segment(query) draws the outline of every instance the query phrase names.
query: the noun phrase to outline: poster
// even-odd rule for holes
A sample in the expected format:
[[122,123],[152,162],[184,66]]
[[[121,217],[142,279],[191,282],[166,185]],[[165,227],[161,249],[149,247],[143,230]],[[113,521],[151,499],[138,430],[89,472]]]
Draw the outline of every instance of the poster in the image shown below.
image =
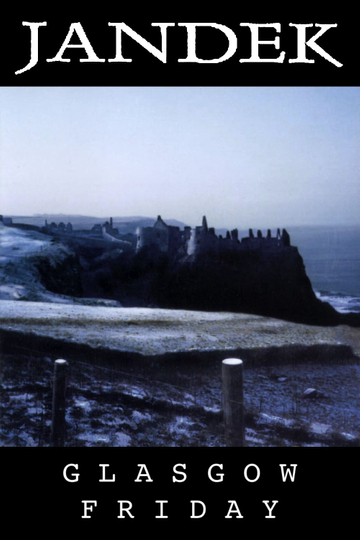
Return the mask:
[[[356,71],[356,25],[350,20],[328,12],[287,15],[276,12],[257,14],[242,11],[185,15],[153,12],[150,18],[123,12],[101,14],[97,18],[70,16],[55,19],[47,14],[36,15],[29,10],[9,20],[2,34],[3,85],[4,96],[24,92],[31,104],[33,94],[44,100],[39,126],[55,117],[45,115],[49,95],[78,95],[75,107],[81,107],[81,95],[92,101],[94,116],[96,111],[95,93],[113,97],[117,87],[125,98],[129,90],[137,95],[137,109],[145,112],[148,96],[152,96],[159,115],[159,96],[173,108],[177,107],[177,125],[181,127],[180,114],[189,114],[189,121],[199,121],[198,112],[205,111],[202,120],[209,132],[200,132],[213,151],[212,164],[219,152],[219,130],[225,138],[233,128],[230,108],[226,126],[212,123],[216,116],[206,116],[211,104],[204,106],[209,95],[234,99],[238,88],[242,95],[272,96],[289,95],[283,88],[294,88],[293,93],[315,95],[321,87],[329,103],[335,108],[335,96],[344,86],[348,95],[356,96],[358,82]],[[335,524],[355,525],[353,490],[358,469],[354,456],[355,448],[302,448],[297,444],[285,448],[273,443],[265,448],[248,445],[246,449],[209,446],[198,448],[167,444],[123,448],[119,446],[90,448],[70,447],[63,449],[3,447],[5,503],[2,508],[3,521],[10,520],[23,530],[33,530],[49,520],[54,529],[79,533],[110,531],[128,532],[140,531],[144,524],[160,535],[177,529],[197,534],[219,524],[223,532],[256,530],[274,533],[296,530],[308,531],[312,526],[323,530]],[[185,176],[189,148],[176,148],[177,166]],[[186,184],[176,191],[183,216],[185,204],[180,192],[193,190],[189,174]],[[349,215],[353,215],[357,181],[354,174],[348,204]],[[230,139],[220,150],[228,163],[236,152]],[[307,125],[321,138],[315,114],[325,119],[325,111],[313,108],[314,122]],[[69,111],[57,110],[57,123],[48,132],[56,139],[57,127]],[[65,180],[61,189],[53,188],[58,200],[67,200],[63,193],[73,188]],[[63,156],[77,157],[82,148],[65,146]],[[102,139],[95,142],[116,152],[104,129]],[[173,219],[180,219],[170,193],[166,197]],[[162,137],[181,143],[168,128],[163,128]],[[234,197],[229,186],[222,180],[230,208]],[[40,183],[35,184],[39,199],[49,190]],[[147,160],[151,164],[152,138],[146,141]],[[33,158],[44,143],[38,131]],[[210,201],[213,194],[205,182],[203,198]],[[284,196],[289,200],[297,195],[294,185]],[[137,130],[128,126],[122,144]],[[190,219],[192,226],[201,224],[202,214]],[[307,144],[314,167],[321,166]],[[48,157],[38,160],[38,171],[45,167]],[[106,188],[106,183],[98,182],[96,194]],[[356,149],[356,140],[351,138],[352,160]],[[157,48],[149,47],[156,30]],[[312,41],[306,38],[306,31],[319,36]],[[259,123],[255,132],[261,133],[261,115],[255,115]],[[320,211],[319,205],[312,208],[312,220]],[[242,156],[254,162],[261,154]],[[136,28],[137,36],[145,36],[146,44],[130,32]],[[190,98],[188,104],[180,102],[185,94]],[[193,137],[191,147],[202,144]],[[249,139],[242,134],[241,142],[246,145]],[[203,174],[211,174],[203,162]],[[311,197],[305,212],[311,212]],[[88,154],[89,166],[96,164]],[[69,140],[74,141],[73,132],[69,130]],[[77,47],[85,62],[79,61]],[[126,27],[114,24],[125,20]],[[349,108],[348,128],[351,124],[351,112]],[[274,130],[264,143],[277,134]],[[69,213],[77,214],[76,204]],[[18,111],[13,100],[13,115]],[[131,180],[136,191],[136,176]],[[74,121],[70,130],[78,129]],[[144,203],[141,191],[137,197]],[[224,206],[223,221],[228,211]],[[238,198],[240,213],[242,198]],[[214,226],[221,227],[221,219]],[[3,114],[5,124],[7,109]]]

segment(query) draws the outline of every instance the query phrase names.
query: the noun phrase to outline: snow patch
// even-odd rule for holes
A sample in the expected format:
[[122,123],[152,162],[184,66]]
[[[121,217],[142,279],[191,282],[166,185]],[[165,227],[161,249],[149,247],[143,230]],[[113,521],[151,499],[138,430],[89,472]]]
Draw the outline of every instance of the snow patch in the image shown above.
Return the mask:
[[117,433],[115,438],[116,440],[116,446],[123,447],[131,446],[130,445],[131,441],[131,437],[129,435],[119,432],[121,433]]

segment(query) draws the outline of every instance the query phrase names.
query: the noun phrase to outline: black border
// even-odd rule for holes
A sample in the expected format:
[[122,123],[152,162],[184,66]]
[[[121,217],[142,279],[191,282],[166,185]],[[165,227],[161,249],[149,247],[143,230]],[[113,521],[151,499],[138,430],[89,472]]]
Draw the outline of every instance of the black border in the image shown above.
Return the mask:
[[[339,9],[332,15],[328,8],[317,13],[314,8],[301,12],[286,13],[282,10],[269,10],[229,9],[213,13],[205,8],[197,12],[193,10],[155,9],[148,15],[143,14],[141,9],[102,10],[91,17],[87,12],[71,12],[71,16],[49,14],[45,11],[20,10],[15,16],[8,16],[1,32],[1,78],[3,86],[214,86],[353,86],[359,83],[357,60],[359,51],[357,22],[349,13],[342,17]],[[196,64],[182,63],[177,60],[186,57],[186,29],[178,25],[185,22],[202,23],[214,22],[226,26],[238,36],[237,52],[227,61],[215,64]],[[129,38],[124,37],[124,56],[132,58],[132,63],[112,63],[107,61],[115,56],[115,29],[108,26],[108,22],[124,22],[155,46],[160,47],[160,33],[158,28],[152,28],[151,23],[169,22],[176,25],[168,28],[167,64],[160,62]],[[337,28],[330,28],[317,43],[343,66],[337,67],[308,48],[308,57],[316,61],[312,64],[291,64],[288,60],[297,56],[296,29],[289,26],[290,23],[299,24],[337,24]],[[45,61],[55,56],[64,40],[72,22],[80,22],[98,57],[107,60],[102,63],[80,63],[81,52],[67,52],[64,56],[74,57],[70,63],[49,62]],[[258,64],[240,63],[240,59],[250,57],[250,29],[240,27],[240,23],[280,23],[280,35],[273,30],[261,30],[260,39],[274,39],[278,34],[280,41],[280,51],[271,46],[261,46],[261,56],[276,58],[282,50],[286,53],[284,63]],[[198,57],[216,58],[226,51],[227,43],[221,32],[211,29],[198,29]],[[30,29],[22,25],[22,21],[33,22],[46,22],[48,26],[39,28],[39,62],[35,67],[21,74],[15,74],[28,64],[30,55]],[[319,29],[314,27],[307,30],[309,37],[317,33]]]
[[[137,532],[146,527],[145,534],[174,532],[198,534],[242,532],[281,534],[328,532],[337,525],[354,535],[356,520],[355,503],[357,462],[354,449],[329,448],[325,450],[296,448],[236,449],[202,448],[32,449],[2,448],[2,500],[1,507],[2,530],[6,533],[9,524],[12,532],[27,532],[80,534]],[[355,13],[337,7],[316,9],[312,6],[290,14],[279,8],[243,7],[215,9],[154,8],[145,14],[140,6],[97,11],[89,17],[90,6],[78,12],[60,7],[47,12],[19,8],[14,16],[9,12],[4,16],[1,33],[1,86],[358,86],[360,78],[357,59],[359,54],[358,27]],[[82,21],[99,56],[108,52],[109,42],[108,21],[125,21],[140,33],[145,32],[149,22],[218,22],[236,30],[238,22],[280,22],[283,29],[282,37],[287,47],[292,47],[288,22],[316,23],[338,23],[338,29],[329,31],[325,47],[344,65],[339,69],[319,57],[314,65],[240,65],[236,56],[225,64],[211,65],[181,65],[176,62],[177,47],[174,43],[169,64],[164,66],[138,51],[138,55],[131,65],[112,66],[108,64],[90,65],[75,63],[62,65],[45,63],[43,59],[56,53],[71,22]],[[28,38],[21,21],[48,21],[48,28],[42,44],[42,59],[37,68],[21,75],[14,75],[26,62]],[[132,499],[139,512],[136,520],[117,520],[116,499]],[[206,477],[206,467],[213,463],[222,463],[227,474],[225,483],[210,485]],[[205,519],[190,520],[188,500],[201,499],[208,503],[208,512]],[[299,464],[295,484],[279,482],[279,463]],[[173,506],[169,520],[155,520],[153,501],[157,499],[167,499]],[[78,484],[66,483],[61,472],[67,463],[78,463],[83,477]],[[109,463],[118,479],[115,484],[98,484],[98,467],[99,463]],[[186,463],[189,474],[188,482],[180,486],[171,482],[172,466],[177,463]],[[224,519],[224,505],[228,499],[237,499],[245,519]],[[251,484],[245,483],[242,472],[248,463],[256,463],[261,468],[261,481]],[[82,508],[79,502],[84,498],[99,500],[99,505],[90,520],[81,519]],[[152,484],[133,482],[139,463],[146,463],[154,479]],[[279,500],[277,519],[265,521],[262,500]]]

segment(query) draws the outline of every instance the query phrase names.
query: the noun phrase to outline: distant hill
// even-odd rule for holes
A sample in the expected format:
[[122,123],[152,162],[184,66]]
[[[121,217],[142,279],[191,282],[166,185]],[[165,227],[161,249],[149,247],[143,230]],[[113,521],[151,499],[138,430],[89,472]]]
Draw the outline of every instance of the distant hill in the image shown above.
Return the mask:
[[[64,222],[66,225],[69,221],[75,230],[80,230],[82,229],[89,230],[96,224],[103,223],[110,220],[110,216],[106,217],[98,217],[73,214],[37,214],[32,216],[11,216],[14,223],[22,223],[39,226],[40,227],[44,225],[46,219],[49,223],[53,222],[57,223]],[[125,234],[129,232],[135,233],[138,226],[153,226],[157,218],[155,217],[129,216],[113,216],[113,226]],[[177,226],[183,229],[186,224],[173,219],[163,219],[168,225]]]

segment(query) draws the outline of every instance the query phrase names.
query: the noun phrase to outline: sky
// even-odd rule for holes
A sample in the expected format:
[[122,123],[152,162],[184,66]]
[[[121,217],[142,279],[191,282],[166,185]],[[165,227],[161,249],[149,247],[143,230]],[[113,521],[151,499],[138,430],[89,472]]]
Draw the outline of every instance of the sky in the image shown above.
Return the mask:
[[360,223],[360,87],[0,87],[0,213],[6,216],[51,213],[78,214],[100,217],[121,216],[137,216],[173,218],[192,226],[201,224],[202,216],[206,215],[209,226],[241,229]]

